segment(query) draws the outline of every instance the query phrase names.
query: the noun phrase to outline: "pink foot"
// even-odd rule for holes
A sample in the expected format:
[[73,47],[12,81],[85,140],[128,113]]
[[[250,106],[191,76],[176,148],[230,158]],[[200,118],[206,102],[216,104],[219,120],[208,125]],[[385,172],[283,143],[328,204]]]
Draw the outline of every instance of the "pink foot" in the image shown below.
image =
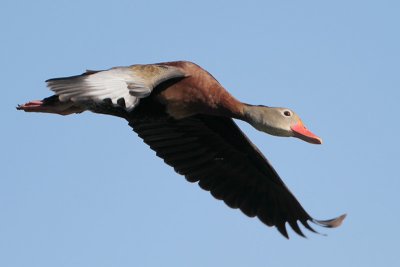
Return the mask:
[[18,105],[17,108],[17,110],[23,110],[27,112],[33,112],[42,111],[43,109],[43,101],[39,100],[34,100],[22,105]]

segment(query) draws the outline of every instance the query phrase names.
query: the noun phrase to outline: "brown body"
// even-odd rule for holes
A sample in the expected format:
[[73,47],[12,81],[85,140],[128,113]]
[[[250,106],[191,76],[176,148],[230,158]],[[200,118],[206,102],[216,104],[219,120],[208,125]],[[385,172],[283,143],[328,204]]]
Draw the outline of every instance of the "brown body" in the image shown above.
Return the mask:
[[201,188],[208,191],[216,198],[224,201],[229,207],[237,208],[250,217],[257,217],[268,226],[274,226],[287,238],[286,223],[298,234],[304,236],[297,222],[314,232],[308,221],[326,227],[335,227],[340,225],[346,215],[323,221],[314,219],[307,213],[282,181],[277,173],[262,154],[236,125],[232,118],[240,119],[249,123],[259,130],[277,136],[293,136],[314,144],[321,144],[321,139],[306,129],[299,116],[289,109],[247,105],[237,100],[219,84],[219,82],[206,71],[194,63],[180,61],[145,65],[135,65],[128,67],[121,67],[99,72],[92,71],[76,76],[48,80],[48,85],[55,95],[38,101],[32,101],[16,108],[29,112],[44,112],[65,115],[82,112],[86,110],[125,118],[134,130],[166,163],[174,168],[177,173],[184,175],[189,182],[197,182]]
[[243,118],[243,104],[237,100],[221,86],[222,85],[206,71],[192,62],[182,62],[162,63],[165,65],[178,67],[183,70],[187,77],[171,84],[154,96],[158,101],[166,106],[167,113],[176,119],[180,119],[197,114],[202,114],[226,116],[230,117],[239,118]]

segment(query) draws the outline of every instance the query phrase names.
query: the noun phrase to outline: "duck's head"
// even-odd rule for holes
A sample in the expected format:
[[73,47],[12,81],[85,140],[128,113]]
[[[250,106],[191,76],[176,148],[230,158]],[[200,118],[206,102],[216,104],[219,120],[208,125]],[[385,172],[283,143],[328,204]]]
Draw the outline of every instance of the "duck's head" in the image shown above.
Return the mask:
[[254,127],[259,130],[275,136],[291,137],[295,137],[303,140],[310,143],[315,144],[322,144],[322,140],[306,128],[299,116],[293,111],[287,108],[261,106],[245,105],[244,110],[244,114],[245,120],[249,123]]

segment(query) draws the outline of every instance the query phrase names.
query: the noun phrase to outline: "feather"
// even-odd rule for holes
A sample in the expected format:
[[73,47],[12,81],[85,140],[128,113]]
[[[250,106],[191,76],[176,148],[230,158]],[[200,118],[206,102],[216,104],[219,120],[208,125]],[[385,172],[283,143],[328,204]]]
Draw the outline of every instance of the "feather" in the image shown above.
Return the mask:
[[133,65],[128,67],[116,67],[108,70],[100,71],[88,71],[81,75],[51,79],[46,81],[48,86],[55,94],[59,96],[60,101],[64,102],[71,101],[79,104],[84,105],[88,102],[92,102],[98,104],[104,104],[104,99],[110,99],[112,107],[119,107],[123,108],[127,111],[131,111],[138,104],[140,99],[149,96],[154,88],[161,83],[167,80],[180,77],[185,77],[185,74],[177,68],[172,66],[150,65]]

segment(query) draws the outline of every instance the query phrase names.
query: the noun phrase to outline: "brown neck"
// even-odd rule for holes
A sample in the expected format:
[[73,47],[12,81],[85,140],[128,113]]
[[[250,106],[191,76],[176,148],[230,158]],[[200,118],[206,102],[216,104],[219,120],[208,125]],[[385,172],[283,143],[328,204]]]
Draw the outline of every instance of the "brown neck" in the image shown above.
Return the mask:
[[217,107],[218,113],[220,113],[220,115],[227,116],[231,117],[236,119],[245,120],[244,115],[244,110],[245,104],[239,101],[227,92],[225,92],[221,97]]

